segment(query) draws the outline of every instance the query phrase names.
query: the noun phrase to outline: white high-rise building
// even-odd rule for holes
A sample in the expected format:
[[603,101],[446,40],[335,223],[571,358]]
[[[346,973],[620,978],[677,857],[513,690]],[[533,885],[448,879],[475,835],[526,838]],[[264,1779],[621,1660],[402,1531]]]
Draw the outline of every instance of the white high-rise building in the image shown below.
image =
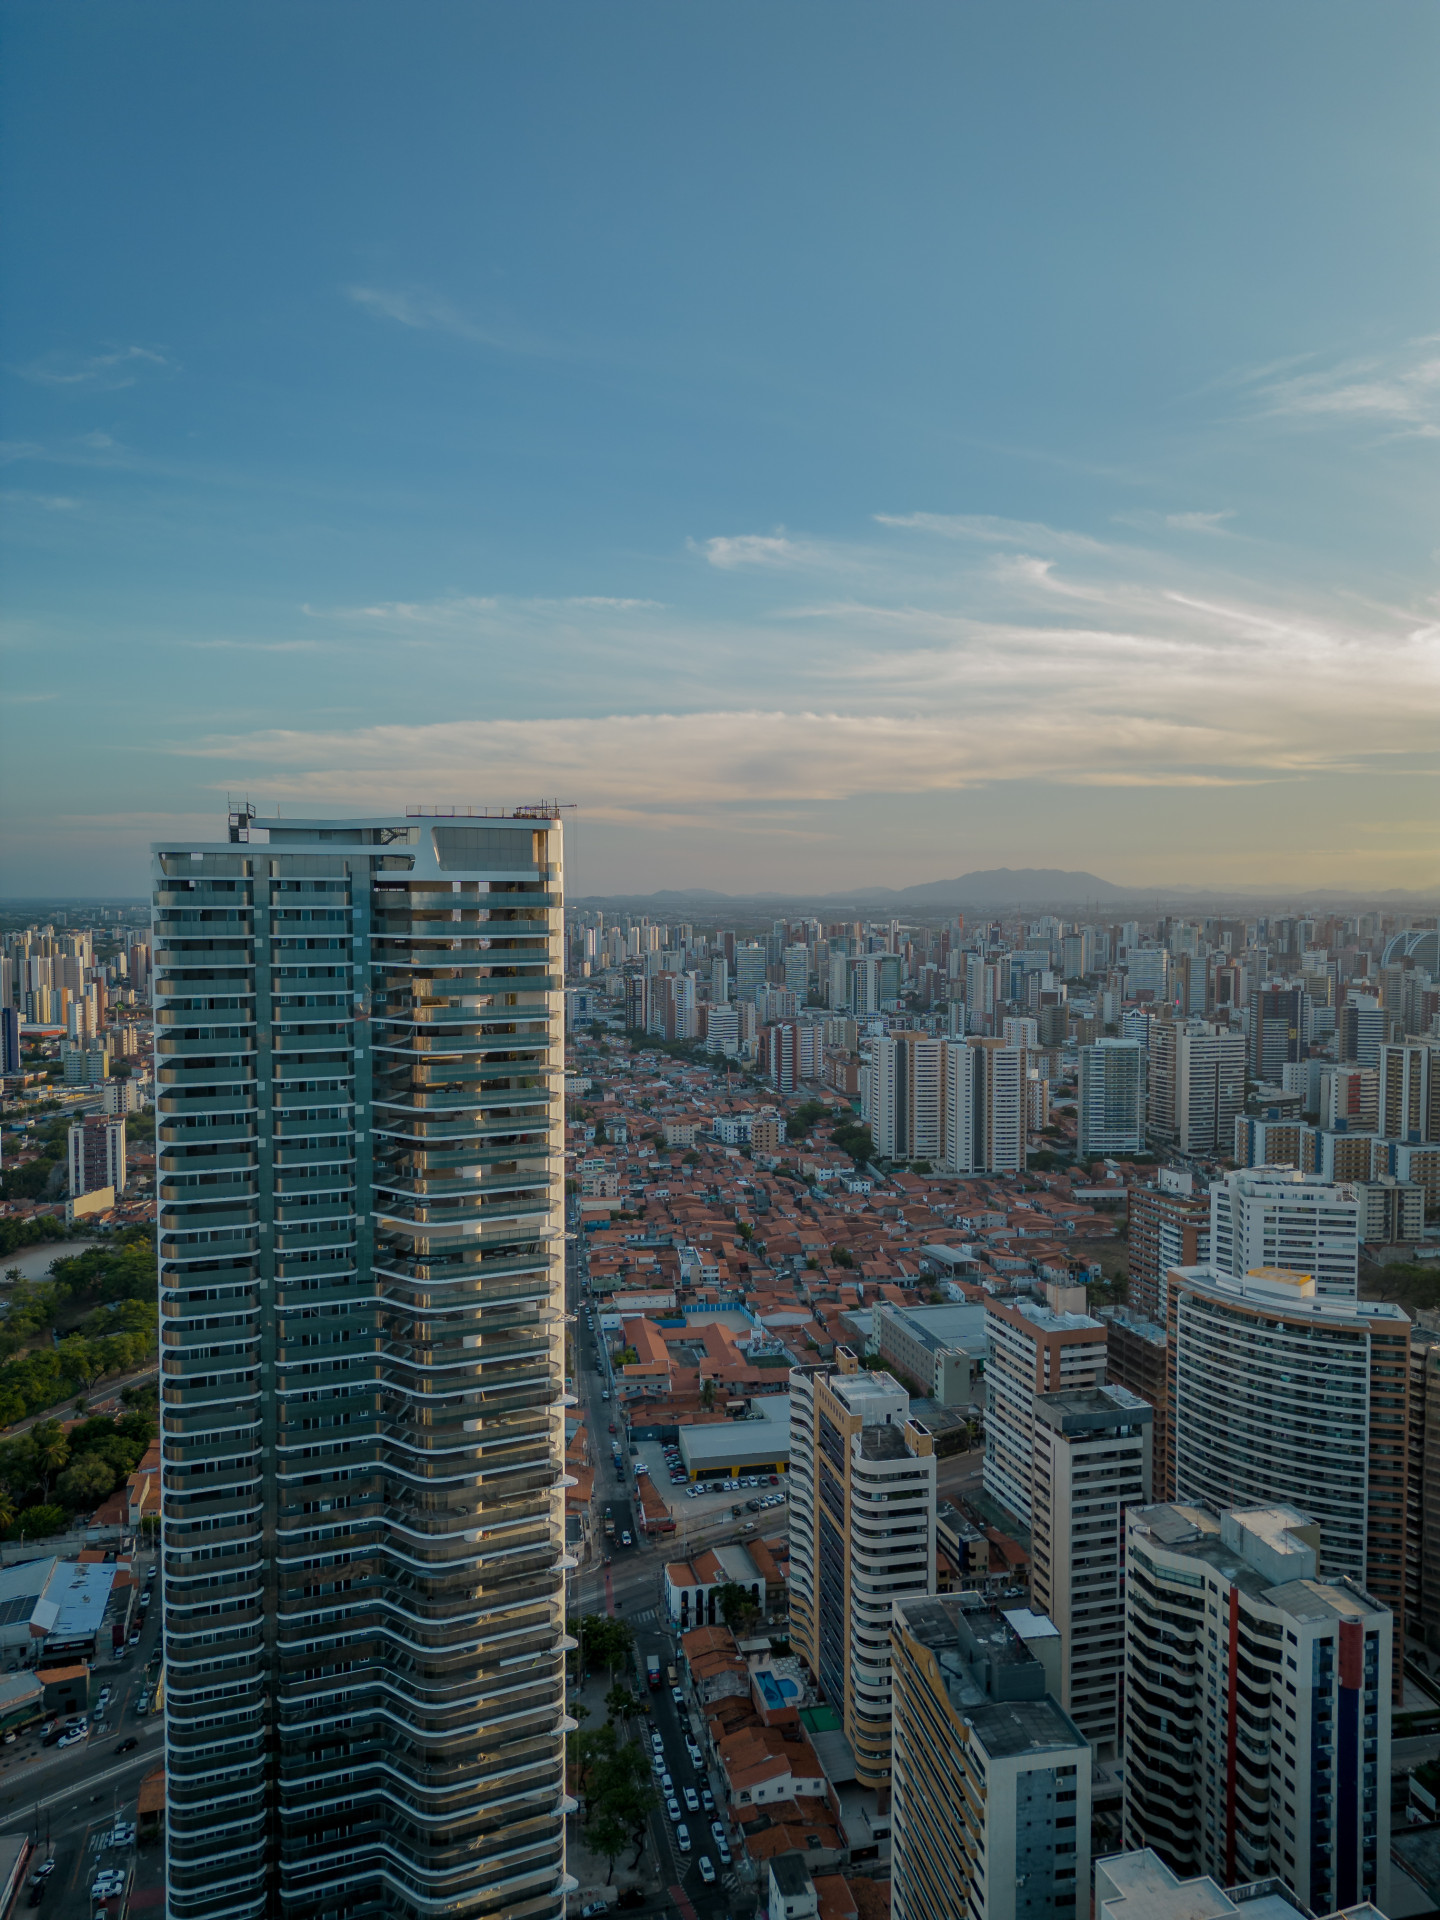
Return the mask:
[[1114,1757],[1119,1733],[1124,1641],[1124,1513],[1143,1502],[1151,1479],[1154,1408],[1122,1386],[1108,1384],[1036,1395],[1033,1402],[1033,1458],[1031,1488],[1031,1605],[1054,1623],[1061,1635],[1062,1669],[1059,1700],[1102,1758]]
[[1318,1564],[1324,1531],[1305,1512],[1274,1501],[1259,1509],[1220,1511],[1185,1503],[1137,1508],[1128,1515],[1126,1611],[1127,1681],[1123,1770],[1125,1843],[1154,1848],[1179,1875],[1207,1875],[1229,1886],[1278,1878],[1307,1913],[1389,1905],[1390,1744],[1393,1634],[1391,1614],[1357,1580],[1326,1578]]
[[1028,1054],[1024,1048],[972,1035],[969,1039],[948,1041],[944,1047],[944,1092],[943,1163],[946,1171],[961,1174],[1022,1172],[1026,1163],[1028,1104]]
[[1077,1146],[1081,1155],[1132,1154],[1143,1150],[1146,1117],[1147,1053],[1135,1039],[1103,1038],[1079,1049],[1078,1126]]
[[1186,1154],[1227,1154],[1232,1150],[1235,1117],[1244,1109],[1248,1051],[1244,1035],[1214,1027],[1199,1019],[1180,1022],[1152,1020],[1149,1031],[1148,1130],[1153,1139]]
[[944,1079],[944,1042],[920,1033],[899,1030],[877,1040],[871,1049],[870,1124],[877,1154],[891,1160],[940,1162],[943,1148],[942,1092]]
[[1104,1324],[1087,1314],[1085,1289],[1051,1285],[1039,1296],[986,1301],[987,1362],[984,1485],[986,1493],[1027,1526],[1031,1518],[1031,1491],[1035,1465],[1035,1403],[1037,1394],[1094,1389],[1104,1380],[1106,1335]]
[[1169,1277],[1170,1427],[1176,1499],[1218,1508],[1287,1502],[1309,1514],[1321,1526],[1320,1565],[1325,1578],[1350,1576],[1362,1581],[1403,1623],[1406,1510],[1406,1464],[1410,1321],[1393,1303],[1321,1298],[1308,1274],[1261,1269],[1233,1279],[1203,1268],[1173,1269]]
[[1352,1300],[1357,1297],[1360,1236],[1360,1205],[1353,1185],[1329,1182],[1284,1166],[1261,1166],[1231,1171],[1211,1187],[1210,1261],[1217,1273],[1238,1278],[1253,1270],[1279,1268],[1313,1275],[1319,1297]]

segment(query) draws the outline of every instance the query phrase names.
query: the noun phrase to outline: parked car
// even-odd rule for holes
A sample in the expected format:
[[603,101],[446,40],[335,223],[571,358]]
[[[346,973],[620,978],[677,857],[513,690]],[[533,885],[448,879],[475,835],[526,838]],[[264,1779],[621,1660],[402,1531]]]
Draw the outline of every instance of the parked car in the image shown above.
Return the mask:
[[700,1790],[700,1799],[704,1810],[708,1813],[713,1813],[715,1809],[715,1803],[713,1795],[707,1785]]
[[682,1689],[677,1685],[672,1688],[672,1697],[677,1704],[683,1704],[684,1700],[684,1695]]
[[717,1878],[717,1874],[714,1866],[708,1856],[701,1855],[697,1863],[702,1880],[707,1885],[714,1884]]
[[660,1782],[662,1791],[667,1797],[674,1795],[674,1785],[672,1777],[668,1771],[662,1773]]
[[150,1706],[150,1696],[147,1692],[141,1694],[136,1703],[135,1712],[138,1718],[148,1714]]
[[666,1801],[666,1811],[672,1822],[679,1823],[681,1819],[681,1809],[678,1801],[673,1795]]
[[679,1850],[683,1853],[691,1852],[692,1846],[688,1827],[682,1822],[676,1829],[676,1839]]
[[101,1689],[96,1705],[97,1712],[102,1714],[111,1697],[113,1689],[107,1685]]
[[698,1813],[700,1809],[699,1797],[695,1789],[687,1786],[684,1790],[683,1795],[686,1810],[691,1813]]
[[651,1741],[652,1749],[657,1753],[663,1752],[664,1741],[662,1735],[657,1731],[653,1731],[651,1737]]
[[711,1822],[710,1831],[717,1843],[722,1844],[726,1843],[726,1829],[724,1823],[717,1819]]
[[723,1838],[717,1841],[716,1848],[718,1857],[723,1865],[729,1866],[733,1858],[727,1841]]
[[83,1742],[86,1737],[85,1731],[78,1729],[72,1729],[60,1735],[57,1744],[57,1748],[66,1748]]

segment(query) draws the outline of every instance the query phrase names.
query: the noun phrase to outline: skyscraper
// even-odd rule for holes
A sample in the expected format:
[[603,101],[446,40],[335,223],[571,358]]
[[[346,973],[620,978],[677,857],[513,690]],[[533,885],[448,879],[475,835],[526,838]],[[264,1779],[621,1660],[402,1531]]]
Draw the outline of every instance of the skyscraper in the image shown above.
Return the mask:
[[1324,1578],[1354,1577],[1391,1610],[1401,1634],[1405,1600],[1409,1319],[1392,1303],[1323,1298],[1308,1274],[1263,1269],[1234,1279],[1201,1267],[1170,1274],[1168,1344],[1175,1499],[1216,1508],[1290,1503],[1320,1524],[1319,1567]]
[[935,1460],[930,1435],[909,1419],[909,1395],[888,1372],[817,1373],[791,1370],[790,1550],[791,1640],[843,1722],[860,1784],[886,1796],[890,1789],[891,1719],[890,1634],[893,1604],[907,1595],[926,1595],[935,1589]]
[[1211,1187],[1210,1263],[1217,1273],[1239,1278],[1257,1268],[1280,1268],[1312,1275],[1320,1297],[1355,1300],[1358,1289],[1360,1227],[1358,1199],[1353,1185],[1332,1183],[1282,1165],[1240,1169],[1229,1173]]
[[1008,1046],[1001,1039],[974,1038],[945,1042],[943,1097],[943,1161],[946,1171],[963,1174],[1019,1172],[1026,1167],[1029,1056],[1022,1046]]
[[230,843],[156,848],[154,910],[167,1718],[167,1910],[174,1920],[447,1915],[559,1919],[564,1907],[564,1651],[561,823],[540,811],[493,818],[232,821]]
[[877,1040],[872,1048],[871,1127],[877,1153],[889,1159],[939,1161],[943,1150],[942,1093],[944,1078],[944,1043],[918,1032],[898,1031]]
[[1130,1154],[1143,1150],[1145,1133],[1147,1052],[1134,1039],[1105,1038],[1079,1049],[1078,1146],[1081,1156],[1101,1154]]
[[1327,1578],[1316,1564],[1324,1533],[1307,1514],[1273,1501],[1258,1510],[1216,1512],[1198,1504],[1136,1508],[1128,1517],[1126,1617],[1127,1675],[1124,1756],[1124,1832],[1128,1846],[1152,1846],[1178,1874],[1210,1874],[1228,1885],[1278,1878],[1309,1912],[1351,1907],[1363,1899],[1389,1905],[1391,1618],[1358,1581]]
[[1149,1051],[1149,1131],[1154,1139],[1187,1154],[1230,1153],[1233,1142],[1235,1117],[1244,1109],[1246,1074],[1246,1044],[1244,1036],[1194,1019],[1181,1022],[1156,1021],[1152,1024]]

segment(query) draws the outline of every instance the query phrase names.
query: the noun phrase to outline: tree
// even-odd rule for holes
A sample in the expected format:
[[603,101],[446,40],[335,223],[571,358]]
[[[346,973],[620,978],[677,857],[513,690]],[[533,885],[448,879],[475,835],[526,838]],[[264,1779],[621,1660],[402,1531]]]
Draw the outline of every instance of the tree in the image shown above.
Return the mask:
[[743,1635],[752,1627],[759,1616],[759,1610],[749,1588],[735,1582],[727,1582],[715,1589],[715,1598],[725,1626],[738,1637]]
[[849,1247],[841,1246],[833,1249],[831,1255],[833,1265],[853,1270],[855,1263],[853,1255]]
[[116,1476],[109,1462],[96,1452],[91,1451],[77,1456],[72,1465],[57,1479],[56,1490],[58,1497],[74,1509],[87,1509],[99,1504],[113,1489],[116,1483]]
[[48,1495],[52,1479],[67,1465],[70,1451],[69,1442],[59,1422],[52,1419],[41,1423],[35,1427],[32,1434],[42,1493]]
[[608,1863],[607,1885],[612,1884],[615,1862],[629,1840],[629,1830],[623,1820],[613,1812],[602,1811],[586,1823],[585,1834],[587,1843],[593,1851],[606,1859]]
[[817,1121],[825,1117],[829,1110],[825,1103],[812,1100],[804,1103],[786,1119],[786,1139],[793,1141],[801,1138],[808,1133]]
[[714,1406],[716,1397],[716,1386],[713,1378],[706,1378],[702,1385],[700,1395],[701,1403],[706,1411],[712,1410]]
[[633,1711],[635,1704],[635,1698],[630,1688],[622,1682],[616,1682],[610,1687],[605,1699],[606,1710],[611,1719],[618,1719]]

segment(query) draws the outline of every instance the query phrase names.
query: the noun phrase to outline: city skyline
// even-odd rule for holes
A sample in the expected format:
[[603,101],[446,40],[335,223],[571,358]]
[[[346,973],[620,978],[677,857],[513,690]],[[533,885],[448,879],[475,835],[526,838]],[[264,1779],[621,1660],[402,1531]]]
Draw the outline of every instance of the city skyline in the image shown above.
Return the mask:
[[150,840],[209,834],[229,791],[296,813],[516,801],[544,792],[575,803],[574,896],[678,887],[906,885],[991,865],[1084,867],[1126,885],[1433,888],[1440,651],[1431,554],[1440,394],[1434,266],[1413,238],[1432,218],[1437,137],[1426,84],[1440,27],[1413,7],[1361,18],[1339,8],[1208,11],[1202,23],[1122,5],[1084,20],[1049,6],[1043,25],[921,6],[897,24],[851,9],[735,10],[721,23],[635,7],[605,27],[573,7],[553,34],[524,13],[438,8],[419,39],[381,8],[343,37],[335,7],[216,18],[161,4],[72,20],[67,6],[10,20],[13,293],[0,346],[6,414],[8,890],[141,891]]

